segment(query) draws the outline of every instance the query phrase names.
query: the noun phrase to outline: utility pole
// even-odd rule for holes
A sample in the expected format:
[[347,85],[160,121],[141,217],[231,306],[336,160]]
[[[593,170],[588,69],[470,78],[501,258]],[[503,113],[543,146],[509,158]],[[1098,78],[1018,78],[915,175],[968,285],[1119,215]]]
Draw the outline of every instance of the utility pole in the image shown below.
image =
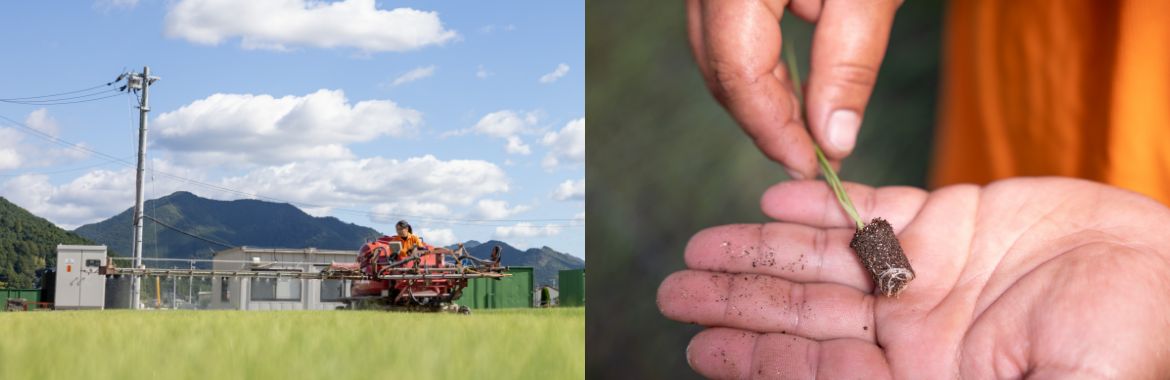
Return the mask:
[[[193,302],[193,276],[189,276],[188,279],[188,296],[187,301],[192,307],[193,310],[198,308],[193,306],[196,304]],[[194,263],[193,259],[190,263],[190,268],[193,272],[194,267]]]
[[[136,182],[136,200],[133,219],[134,233],[133,248],[134,268],[142,268],[143,219],[144,203],[143,182],[145,166],[147,124],[147,113],[149,112],[148,93],[149,86],[160,78],[149,76],[149,67],[144,67],[142,73],[129,73],[127,80],[127,85],[122,88],[130,91],[141,90],[139,107],[140,111],[140,124],[138,146]],[[139,276],[134,276],[132,280],[131,299],[131,309],[139,309],[141,285]]]

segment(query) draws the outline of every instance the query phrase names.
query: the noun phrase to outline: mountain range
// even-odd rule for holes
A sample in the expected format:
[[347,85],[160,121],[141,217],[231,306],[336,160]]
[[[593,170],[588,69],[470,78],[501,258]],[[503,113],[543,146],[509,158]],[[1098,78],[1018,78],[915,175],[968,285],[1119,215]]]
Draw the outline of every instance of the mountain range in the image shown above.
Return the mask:
[[[188,192],[180,192],[145,202],[144,208],[147,219],[144,223],[142,257],[149,258],[210,259],[215,252],[235,246],[247,246],[293,248],[311,247],[340,250],[355,250],[363,243],[382,235],[374,229],[344,222],[332,217],[314,217],[289,204],[250,200],[222,201],[202,198]],[[83,225],[74,231],[79,235],[108,246],[112,250],[128,256],[131,252],[133,208],[131,208],[111,218],[97,223]]]

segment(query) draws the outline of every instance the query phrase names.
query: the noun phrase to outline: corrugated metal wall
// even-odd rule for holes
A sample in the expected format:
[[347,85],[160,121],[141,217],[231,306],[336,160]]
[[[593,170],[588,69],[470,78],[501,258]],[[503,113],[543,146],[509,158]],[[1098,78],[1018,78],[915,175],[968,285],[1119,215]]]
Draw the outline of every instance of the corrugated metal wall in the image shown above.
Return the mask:
[[508,308],[525,308],[532,307],[534,284],[533,267],[510,267],[508,273],[513,275],[499,280],[484,278],[470,279],[460,299],[454,302],[475,309]]
[[[10,299],[22,298],[29,302],[39,302],[40,294],[40,289],[0,289],[0,311],[6,310],[7,301]],[[30,306],[30,310],[36,307],[34,306]]]
[[558,275],[559,295],[559,306],[585,306],[585,269],[579,269],[577,270],[561,270]]

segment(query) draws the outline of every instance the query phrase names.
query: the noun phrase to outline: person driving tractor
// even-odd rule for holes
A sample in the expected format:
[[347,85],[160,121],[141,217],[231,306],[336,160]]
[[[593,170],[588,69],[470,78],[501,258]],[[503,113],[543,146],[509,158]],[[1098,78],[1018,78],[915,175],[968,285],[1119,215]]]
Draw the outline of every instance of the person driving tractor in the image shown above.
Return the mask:
[[421,238],[414,234],[411,226],[406,220],[401,220],[396,223],[395,229],[396,228],[397,235],[391,238],[392,241],[398,241],[402,242],[402,248],[398,254],[397,260],[405,259],[414,248],[427,249]]

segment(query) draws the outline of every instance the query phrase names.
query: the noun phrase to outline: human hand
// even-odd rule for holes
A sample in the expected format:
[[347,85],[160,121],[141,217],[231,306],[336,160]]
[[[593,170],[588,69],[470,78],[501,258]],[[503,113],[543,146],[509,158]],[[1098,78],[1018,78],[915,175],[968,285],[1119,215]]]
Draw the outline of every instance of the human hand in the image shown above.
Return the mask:
[[[843,1],[839,0],[771,0],[749,1],[687,0],[688,32],[693,54],[709,89],[715,97],[732,115],[767,157],[782,164],[793,178],[814,178],[817,166],[808,130],[832,163],[836,164],[852,152],[866,105],[873,88],[880,63],[884,55],[894,14],[902,0]],[[794,14],[816,24],[807,92],[808,129],[801,120],[799,104],[793,93],[787,69],[780,59],[781,33],[779,21],[786,7]]]
[[881,215],[892,223],[917,276],[896,299],[874,295],[871,280],[848,245],[854,230],[824,182],[786,181],[768,190],[762,200],[763,211],[780,223],[719,226],[699,232],[689,242],[685,255],[688,270],[671,274],[658,289],[659,309],[668,318],[712,327],[694,336],[687,350],[688,362],[699,374],[714,378],[776,377],[787,378],[1153,378],[1170,373],[1170,235],[1170,210],[1140,195],[1087,181],[1055,178],[1026,178],[1001,181],[982,188],[971,185],[950,186],[930,193],[907,187],[870,188],[850,183],[846,187],[865,220]]

